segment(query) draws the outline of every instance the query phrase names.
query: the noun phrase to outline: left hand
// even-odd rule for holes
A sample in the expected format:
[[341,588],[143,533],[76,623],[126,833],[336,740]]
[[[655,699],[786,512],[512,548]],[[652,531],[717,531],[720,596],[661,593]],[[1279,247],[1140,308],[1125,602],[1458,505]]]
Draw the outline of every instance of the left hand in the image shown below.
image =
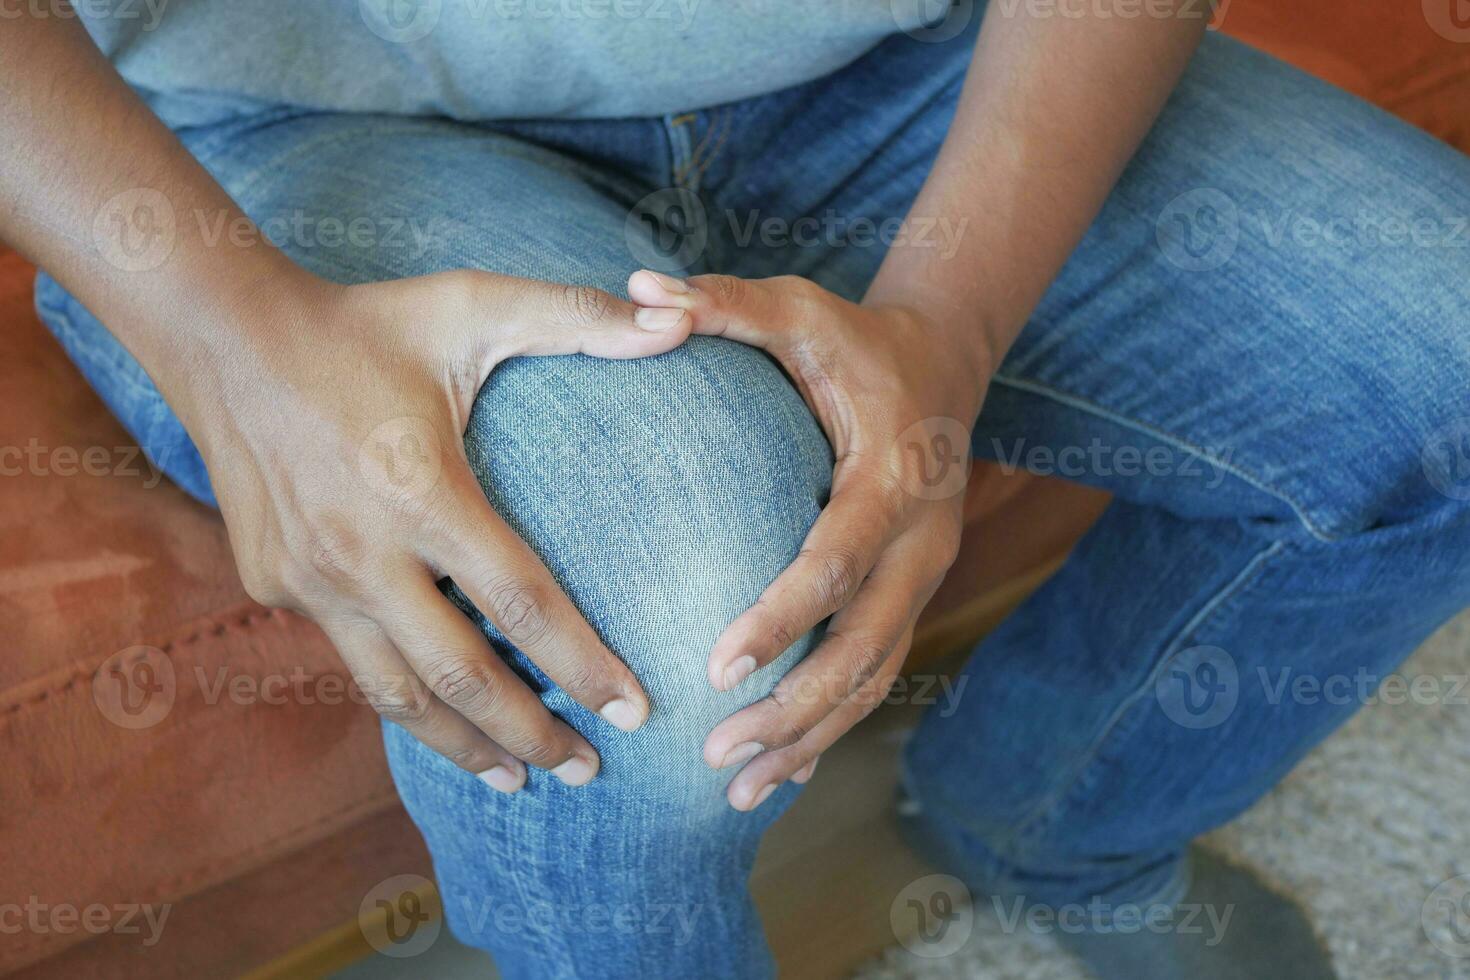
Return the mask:
[[727,691],[773,661],[822,620],[833,617],[818,647],[776,685],[770,695],[727,718],[707,737],[703,757],[715,769],[749,761],[729,785],[727,799],[738,810],[754,809],[781,781],[808,779],[819,755],[885,698],[906,656],[916,620],[957,554],[962,524],[963,490],[969,463],[969,435],[992,370],[982,344],[911,309],[852,304],[806,279],[787,275],[758,281],[710,274],[681,280],[644,271],[631,276],[628,295],[639,306],[683,308],[691,313],[694,333],[717,335],[765,349],[784,367],[825,431],[836,457],[831,497],[792,564],[720,635],[708,662],[710,683]]

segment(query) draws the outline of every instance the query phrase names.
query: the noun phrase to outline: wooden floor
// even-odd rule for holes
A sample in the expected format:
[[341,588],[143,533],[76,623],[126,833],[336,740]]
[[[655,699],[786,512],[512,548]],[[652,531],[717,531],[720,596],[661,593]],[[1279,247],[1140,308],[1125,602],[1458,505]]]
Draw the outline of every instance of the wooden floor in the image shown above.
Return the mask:
[[751,885],[783,980],[825,980],[848,976],[856,966],[904,937],[895,934],[890,915],[892,903],[908,883],[933,871],[899,840],[892,812],[897,756],[903,738],[918,712],[906,705],[882,708],[825,754],[806,792],[765,837]]

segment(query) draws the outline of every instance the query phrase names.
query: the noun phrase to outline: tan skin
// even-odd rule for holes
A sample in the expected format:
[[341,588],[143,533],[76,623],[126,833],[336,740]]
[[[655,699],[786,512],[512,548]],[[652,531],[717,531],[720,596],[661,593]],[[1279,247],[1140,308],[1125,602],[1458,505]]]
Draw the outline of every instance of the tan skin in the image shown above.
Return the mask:
[[[684,283],[636,273],[626,301],[601,292],[469,271],[347,288],[311,276],[266,244],[205,243],[193,221],[180,221],[169,258],[146,272],[118,268],[96,219],[117,195],[143,186],[162,193],[176,213],[242,218],[233,203],[102,59],[76,20],[26,15],[0,24],[5,97],[0,107],[0,236],[53,274],[118,336],[148,372],[199,446],[212,477],[243,582],[259,602],[304,613],[324,628],[373,704],[435,750],[505,793],[523,786],[528,763],[577,786],[597,775],[597,752],[510,673],[477,630],[433,586],[450,575],[503,632],[581,703],[628,731],[645,721],[650,707],[634,676],[598,638],[541,564],[490,508],[463,455],[461,439],[474,395],[501,359],[575,352],[618,358],[663,353],[697,331],[764,346],[786,366],[828,434],[839,459],[832,497],[796,562],[722,636],[709,657],[712,686],[729,687],[731,666],[750,656],[760,670],[792,639],[832,615],[825,641],[767,697],[720,724],[704,746],[711,766],[747,742],[764,748],[729,784],[730,804],[749,810],[780,780],[808,778],[818,756],[879,702],[899,669],[917,617],[958,548],[960,496],[929,502],[902,491],[913,463],[896,450],[898,432],[926,418],[974,420],[990,374],[1092,218],[1172,88],[1204,26],[1196,18],[1034,18],[988,14],[957,118],[913,213],[970,218],[958,252],[946,260],[922,249],[893,249],[861,305],[848,303],[803,280],[697,277]],[[375,465],[375,445],[411,432],[427,470],[406,480]]]
[[682,283],[642,271],[630,280],[629,295],[637,302],[688,309],[696,333],[721,335],[766,349],[786,368],[821,423],[837,456],[832,497],[793,563],[718,640],[708,662],[712,686],[728,687],[731,667],[748,655],[762,668],[777,657],[788,642],[831,616],[824,640],[763,699],[719,724],[704,743],[706,763],[719,768],[751,742],[763,748],[731,781],[726,796],[736,809],[752,809],[783,779],[808,780],[820,755],[883,700],[904,662],[916,620],[958,551],[963,495],[931,501],[910,492],[920,460],[905,451],[899,435],[925,420],[949,418],[970,426],[978,413],[990,376],[1101,206],[1171,91],[1206,27],[1187,4],[1175,17],[1055,17],[1004,16],[991,4],[951,130],[910,215],[968,221],[957,252],[945,258],[930,248],[894,247],[860,305],[852,304],[797,276],[754,281],[703,275]]
[[[622,729],[635,729],[648,717],[649,701],[629,669],[606,648],[541,563],[490,507],[463,454],[462,439],[474,396],[497,363],[511,356],[583,352],[603,357],[642,357],[674,348],[688,336],[689,320],[677,311],[637,311],[629,302],[597,291],[469,271],[345,288],[308,274],[259,238],[205,242],[195,213],[229,224],[244,218],[229,198],[124,84],[75,20],[25,16],[0,23],[6,95],[0,105],[0,234],[52,274],[110,327],[145,368],[195,440],[209,469],[243,583],[253,599],[303,613],[322,626],[371,703],[435,750],[503,792],[520,789],[529,763],[577,786],[595,778],[600,760],[587,739],[550,713],[434,584],[450,575],[509,638],[576,699]],[[173,251],[155,268],[130,271],[116,262],[107,202],[141,187],[160,193],[179,217]],[[380,447],[408,435],[427,479],[378,465]]]

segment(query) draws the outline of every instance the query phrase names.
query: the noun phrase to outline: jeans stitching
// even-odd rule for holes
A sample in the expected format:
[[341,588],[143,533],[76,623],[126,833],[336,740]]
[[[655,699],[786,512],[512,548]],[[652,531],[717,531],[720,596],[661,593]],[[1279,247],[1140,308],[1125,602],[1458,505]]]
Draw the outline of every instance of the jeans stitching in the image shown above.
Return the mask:
[[[1036,805],[1028,816],[1018,822],[1016,831],[1011,835],[1012,844],[1019,844],[1023,838],[1035,839],[1048,829],[1059,815],[1066,799],[1080,789],[1085,790],[1094,785],[1096,762],[1105,743],[1122,731],[1121,727],[1131,711],[1155,685],[1160,671],[1164,669],[1189,636],[1195,633],[1227,602],[1240,594],[1255,581],[1270,560],[1287,548],[1284,542],[1276,541],[1254,554],[1237,575],[1204,604],[1166,645],[1140,684],[1116,706],[1089,747],[1056,790]],[[1013,846],[1010,850],[1014,853],[1021,848]]]
[[[69,358],[75,359],[71,352],[74,348],[79,354],[94,351],[96,346],[77,326],[69,311],[37,296],[35,305],[42,321],[55,332],[63,332],[72,343],[62,345],[67,349]],[[162,401],[162,397],[155,387],[140,383],[130,376],[126,375],[119,376],[117,372],[108,372],[111,378],[123,381],[133,393],[153,400]]]
[[[209,160],[228,150],[241,138],[277,125],[320,114],[294,107],[272,107],[251,115],[247,115],[221,123],[179,127],[175,132],[189,151],[201,165],[206,165]],[[200,134],[199,143],[191,145],[191,138],[196,132]]]
[[1211,465],[1240,479],[1255,488],[1285,503],[1292,511],[1308,533],[1323,543],[1331,543],[1343,536],[1324,529],[1314,520],[1306,508],[1287,493],[1261,477],[1153,424],[1118,413],[1079,396],[1055,388],[1042,382],[995,373],[991,383],[997,383],[1051,400],[1148,435],[1197,456]]
[[709,122],[704,136],[696,146],[695,151],[690,160],[690,166],[695,167],[694,178],[697,187],[713,164],[721,155],[730,141],[729,138],[733,129],[733,110],[727,107],[709,110]]

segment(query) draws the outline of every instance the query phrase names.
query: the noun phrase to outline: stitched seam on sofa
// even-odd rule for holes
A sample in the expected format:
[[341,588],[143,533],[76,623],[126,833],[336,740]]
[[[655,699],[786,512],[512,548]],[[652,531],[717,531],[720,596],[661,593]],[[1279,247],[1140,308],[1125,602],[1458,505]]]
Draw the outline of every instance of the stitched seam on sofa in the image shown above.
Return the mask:
[[[277,609],[264,609],[251,612],[232,621],[216,621],[185,636],[169,640],[160,646],[146,647],[143,651],[119,666],[130,666],[148,655],[148,651],[155,649],[167,653],[193,644],[207,636],[218,637],[234,631],[248,629],[265,619],[281,623],[287,622]],[[57,686],[0,708],[0,718],[5,718],[29,706],[44,702],[56,695],[67,693],[83,682],[93,677],[98,667],[107,660],[108,655],[97,659],[95,665],[79,667],[63,682]]]

